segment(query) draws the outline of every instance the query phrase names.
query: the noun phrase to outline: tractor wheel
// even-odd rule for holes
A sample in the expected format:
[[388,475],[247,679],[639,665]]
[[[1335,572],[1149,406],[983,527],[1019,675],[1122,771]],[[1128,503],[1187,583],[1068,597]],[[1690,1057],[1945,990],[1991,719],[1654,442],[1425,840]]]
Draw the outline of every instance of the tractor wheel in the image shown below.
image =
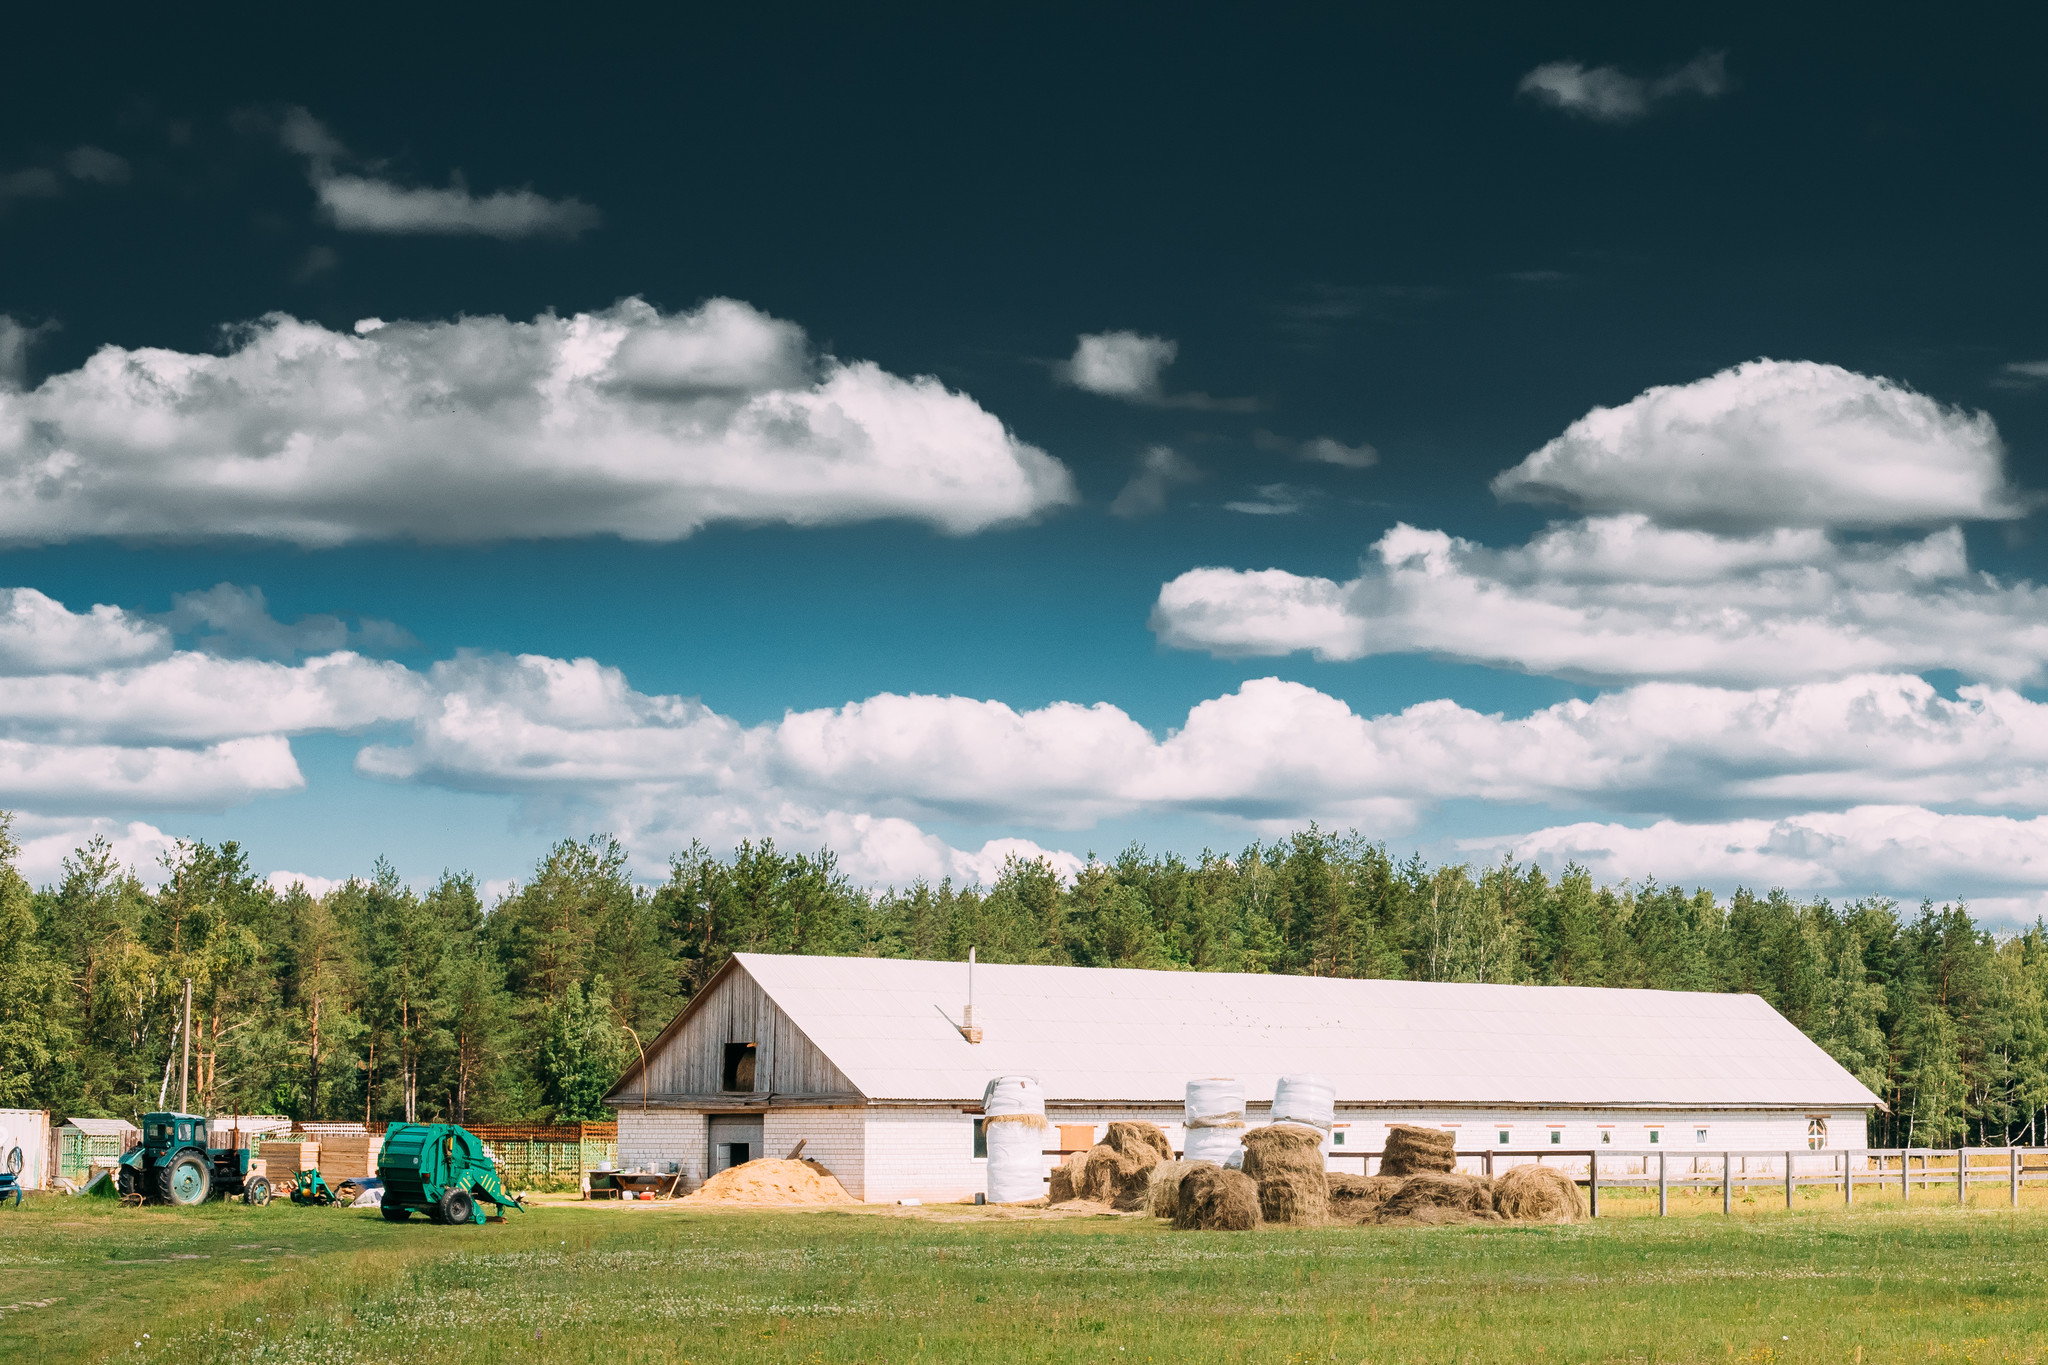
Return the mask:
[[165,1203],[188,1206],[204,1203],[212,1191],[212,1173],[210,1165],[198,1152],[188,1150],[177,1154],[166,1166],[159,1168],[157,1194]]
[[410,1219],[412,1212],[410,1208],[399,1206],[382,1206],[380,1211],[384,1220],[392,1222],[403,1222]]
[[440,1222],[450,1225],[468,1224],[474,1221],[474,1201],[466,1190],[452,1189],[444,1193],[439,1205]]
[[140,1197],[143,1193],[139,1180],[139,1172],[127,1166],[123,1166],[119,1168],[116,1180],[118,1191],[124,1198],[131,1196]]
[[266,1177],[254,1176],[245,1180],[242,1197],[246,1204],[257,1206],[267,1205],[272,1196],[272,1189]]

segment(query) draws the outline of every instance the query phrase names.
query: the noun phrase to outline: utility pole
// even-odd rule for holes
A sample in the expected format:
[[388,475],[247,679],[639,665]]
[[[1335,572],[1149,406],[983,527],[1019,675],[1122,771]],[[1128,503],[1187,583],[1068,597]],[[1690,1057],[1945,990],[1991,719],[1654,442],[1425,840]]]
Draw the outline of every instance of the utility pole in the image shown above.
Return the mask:
[[183,1035],[183,1059],[181,1069],[181,1113],[190,1113],[189,1096],[191,1000],[192,982],[188,976],[185,980]]

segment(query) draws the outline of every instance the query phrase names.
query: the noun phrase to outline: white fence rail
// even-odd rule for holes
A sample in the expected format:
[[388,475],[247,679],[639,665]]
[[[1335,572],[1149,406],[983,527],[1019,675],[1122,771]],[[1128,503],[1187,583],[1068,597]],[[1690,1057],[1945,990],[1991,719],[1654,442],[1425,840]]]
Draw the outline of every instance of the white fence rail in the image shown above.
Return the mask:
[[[1602,1189],[1656,1189],[1659,1215],[1667,1214],[1670,1189],[1720,1189],[1724,1213],[1731,1213],[1736,1190],[1782,1189],[1787,1209],[1792,1207],[1798,1187],[1839,1188],[1844,1205],[1853,1204],[1858,1189],[1887,1194],[1893,1188],[1909,1203],[1916,1185],[1923,1195],[1966,1203],[1970,1186],[2007,1185],[2011,1205],[2018,1206],[2023,1183],[2048,1181],[2048,1148],[2001,1147],[1997,1148],[1863,1148],[1771,1151],[1761,1150],[1701,1151],[1531,1148],[1457,1152],[1460,1165],[1477,1164],[1480,1174],[1493,1175],[1501,1162],[1556,1164],[1588,1188],[1590,1213],[1599,1217]],[[1331,1152],[1332,1158],[1361,1158],[1368,1174],[1381,1152]]]

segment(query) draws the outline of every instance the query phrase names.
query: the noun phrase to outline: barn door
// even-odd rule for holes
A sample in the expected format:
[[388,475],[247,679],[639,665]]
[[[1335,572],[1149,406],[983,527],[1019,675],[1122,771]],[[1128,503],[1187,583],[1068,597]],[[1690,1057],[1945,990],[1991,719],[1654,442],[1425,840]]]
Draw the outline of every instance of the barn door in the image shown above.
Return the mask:
[[710,1150],[706,1167],[709,1175],[763,1156],[764,1119],[756,1115],[724,1116],[713,1115],[708,1120]]

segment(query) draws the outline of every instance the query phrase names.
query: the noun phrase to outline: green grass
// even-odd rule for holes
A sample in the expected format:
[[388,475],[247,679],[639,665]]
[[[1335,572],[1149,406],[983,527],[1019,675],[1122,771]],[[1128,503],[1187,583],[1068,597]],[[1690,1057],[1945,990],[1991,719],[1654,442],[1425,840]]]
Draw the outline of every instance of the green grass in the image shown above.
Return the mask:
[[992,1221],[967,1210],[924,1210],[925,1218],[868,1210],[775,1213],[551,1206],[486,1227],[389,1226],[367,1211],[216,1205],[198,1210],[130,1209],[45,1197],[0,1218],[0,1358],[25,1361],[334,1362],[1092,1361],[1425,1362],[2048,1360],[2048,1210],[2003,1210],[1988,1191],[1970,1211],[1916,1197],[1911,1209],[1861,1196],[1855,1212],[1815,1195],[1791,1212],[1764,1192],[1724,1220],[1715,1195],[1673,1201],[1709,1212],[1657,1220],[1650,1199],[1614,1195],[1598,1225],[1181,1233],[1146,1219]]

